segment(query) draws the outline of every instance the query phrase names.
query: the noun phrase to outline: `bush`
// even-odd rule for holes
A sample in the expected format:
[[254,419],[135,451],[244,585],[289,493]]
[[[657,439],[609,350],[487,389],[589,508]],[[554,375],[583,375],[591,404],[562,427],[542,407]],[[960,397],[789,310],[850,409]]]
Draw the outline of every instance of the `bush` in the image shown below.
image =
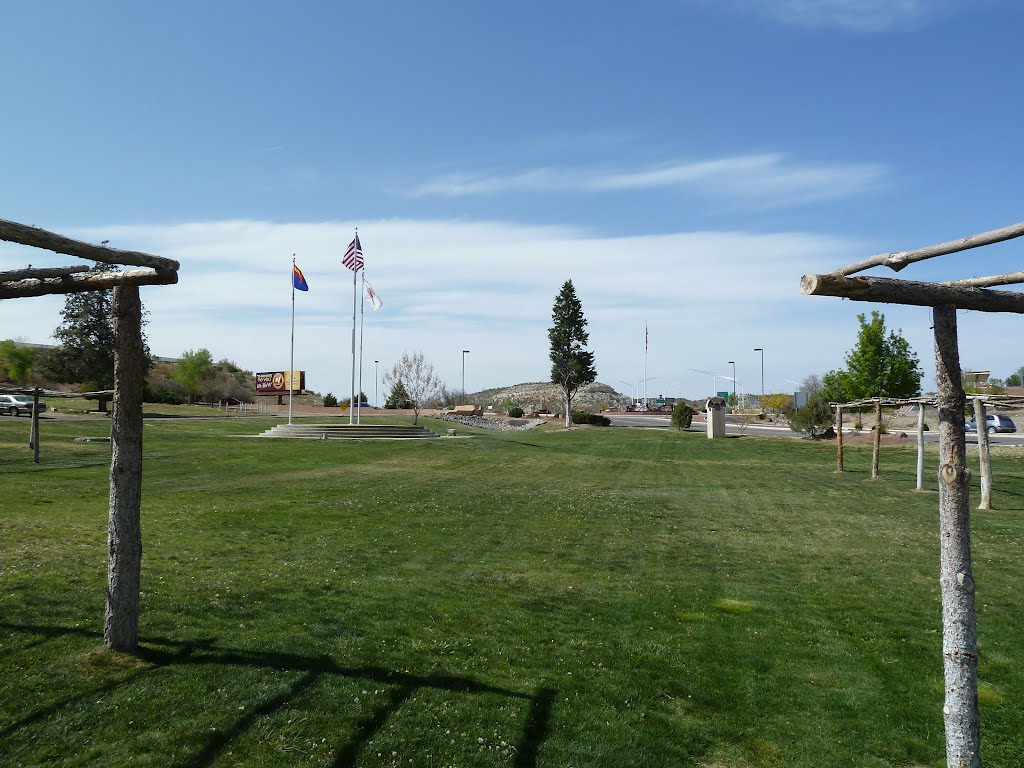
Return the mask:
[[518,406],[512,406],[507,409],[507,416],[514,418],[520,418],[524,416],[524,412],[522,408]]
[[187,399],[183,394],[172,387],[162,383],[156,382],[147,382],[143,391],[143,402],[150,403],[178,405],[186,403]]
[[687,429],[691,426],[693,416],[696,412],[689,404],[684,401],[679,401],[675,406],[672,412],[671,419],[671,424],[678,430]]
[[790,427],[793,431],[805,433],[812,437],[826,430],[833,422],[833,415],[832,410],[828,402],[817,394],[809,399],[804,406],[792,410],[789,414]]
[[598,426],[610,426],[611,422],[609,418],[599,415],[586,412],[573,412],[571,421],[575,424],[588,424]]
[[323,396],[323,407],[336,407],[338,404],[337,398],[331,393],[329,392]]

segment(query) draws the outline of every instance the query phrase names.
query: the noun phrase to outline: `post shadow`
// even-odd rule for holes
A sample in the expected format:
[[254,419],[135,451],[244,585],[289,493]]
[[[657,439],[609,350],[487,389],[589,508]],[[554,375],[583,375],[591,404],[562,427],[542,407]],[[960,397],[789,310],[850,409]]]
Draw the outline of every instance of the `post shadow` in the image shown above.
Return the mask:
[[[0,738],[6,738],[23,728],[57,713],[66,706],[131,683],[150,673],[181,665],[241,666],[277,672],[291,670],[302,674],[284,689],[237,719],[226,729],[209,736],[196,754],[177,764],[181,768],[206,768],[260,718],[273,714],[328,675],[373,682],[392,687],[385,701],[356,724],[355,733],[338,750],[333,765],[337,768],[356,765],[359,752],[417,690],[430,689],[468,695],[491,694],[529,702],[529,710],[516,750],[514,768],[532,768],[536,765],[538,752],[548,735],[551,713],[557,690],[543,687],[530,694],[486,684],[467,677],[440,674],[422,676],[375,666],[347,667],[339,665],[328,656],[309,656],[271,651],[261,652],[216,647],[217,638],[205,638],[189,641],[149,636],[133,655],[150,665],[111,682],[42,707],[0,730]],[[0,622],[0,628],[41,635],[44,640],[74,634],[101,642],[102,633],[75,627],[38,626]]]

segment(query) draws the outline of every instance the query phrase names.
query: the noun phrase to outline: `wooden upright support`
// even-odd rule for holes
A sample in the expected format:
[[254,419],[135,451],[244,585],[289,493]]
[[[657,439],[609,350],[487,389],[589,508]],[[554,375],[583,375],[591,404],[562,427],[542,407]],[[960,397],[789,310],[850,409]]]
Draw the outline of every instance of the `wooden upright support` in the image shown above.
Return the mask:
[[982,397],[973,397],[973,402],[979,449],[980,477],[980,497],[979,510],[992,510],[992,476],[989,435],[987,429],[987,410]]
[[837,439],[837,467],[836,472],[840,473],[844,471],[843,438],[843,408],[840,404],[836,409],[837,413],[837,425],[836,429]]
[[923,479],[924,477],[924,424],[925,402],[919,402],[918,420],[917,429],[917,462],[916,485],[916,491],[924,491]]
[[957,339],[956,306],[943,304],[933,309],[940,443],[939,502],[940,554],[940,582],[942,597],[945,695],[944,712],[947,752],[947,765],[959,768],[980,768],[980,722],[977,691],[978,652],[976,634],[975,587],[971,561],[969,488],[970,472],[967,466],[964,421],[966,397],[962,385]]
[[876,399],[875,407],[876,417],[876,424],[873,439],[873,452],[871,476],[873,480],[879,479],[879,460],[882,425],[882,408],[880,399]]
[[114,393],[111,431],[112,453],[110,478],[108,540],[108,584],[103,643],[112,650],[133,651],[138,643],[140,579],[142,550],[140,515],[142,474],[142,394],[145,374],[143,341],[141,327],[141,304],[138,286],[121,286],[113,290],[113,307],[115,344]]

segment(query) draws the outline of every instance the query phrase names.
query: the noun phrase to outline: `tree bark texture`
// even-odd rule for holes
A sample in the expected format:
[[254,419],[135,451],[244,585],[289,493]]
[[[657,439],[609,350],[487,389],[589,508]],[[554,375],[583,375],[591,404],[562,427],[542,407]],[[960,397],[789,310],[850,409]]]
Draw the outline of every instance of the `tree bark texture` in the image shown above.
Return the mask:
[[873,454],[872,461],[871,478],[875,480],[879,479],[879,460],[882,425],[882,414],[881,401],[875,402],[876,420],[876,424],[873,437]]
[[110,477],[108,539],[108,586],[103,643],[112,650],[133,651],[138,645],[139,604],[142,548],[140,519],[142,472],[142,394],[144,379],[144,351],[141,327],[141,304],[138,286],[123,286],[113,289],[113,303],[115,344],[114,391],[111,434],[112,454]]
[[141,252],[120,250],[76,240],[42,229],[0,219],[0,239],[102,263],[152,267],[156,269],[176,271],[180,266],[177,261]]
[[982,397],[973,397],[973,401],[979,448],[980,480],[980,497],[979,510],[992,510],[992,474],[989,435],[987,429],[987,410]]
[[0,282],[11,282],[29,279],[39,279],[57,277],[62,277],[77,273],[82,273],[90,271],[91,267],[84,265],[76,265],[76,266],[49,268],[34,268],[30,267],[19,270],[0,272]]
[[836,430],[837,438],[837,472],[844,472],[843,437],[843,407],[837,406],[837,426]]
[[944,714],[947,757],[947,768],[980,768],[980,723],[977,692],[978,659],[976,633],[975,588],[971,564],[969,484],[970,472],[967,466],[964,420],[966,398],[961,382],[955,306],[943,305],[933,309],[940,443],[939,499],[940,547],[940,582],[942,598],[945,693]]
[[120,285],[161,285],[178,283],[177,271],[148,269],[122,271],[90,272],[38,279],[28,279],[12,282],[0,282],[0,299],[84,292],[114,288]]
[[989,312],[1024,313],[1024,293],[892,279],[877,277],[845,277],[833,275],[812,275],[801,277],[801,292],[807,295],[822,295],[842,297],[857,301],[862,301],[933,307],[950,303],[958,308]]

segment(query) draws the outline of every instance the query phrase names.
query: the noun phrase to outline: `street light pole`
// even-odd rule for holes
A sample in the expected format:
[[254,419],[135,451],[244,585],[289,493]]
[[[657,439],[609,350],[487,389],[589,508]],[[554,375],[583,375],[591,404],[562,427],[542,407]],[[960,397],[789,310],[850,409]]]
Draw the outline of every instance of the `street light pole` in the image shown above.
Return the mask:
[[379,366],[379,360],[374,360],[375,368],[375,398],[374,396],[375,409],[380,407],[378,392],[378,382],[379,378],[378,374]]
[[736,363],[733,361],[729,361],[727,362],[733,366],[733,402],[732,404],[734,408],[736,405],[736,398],[737,394],[736,389]]
[[764,407],[763,401],[764,395],[764,352],[763,348],[754,348],[754,351],[761,352],[761,402],[760,404],[762,411]]
[[462,404],[465,405],[466,403],[465,375],[465,355],[471,351],[469,350],[462,350]]

